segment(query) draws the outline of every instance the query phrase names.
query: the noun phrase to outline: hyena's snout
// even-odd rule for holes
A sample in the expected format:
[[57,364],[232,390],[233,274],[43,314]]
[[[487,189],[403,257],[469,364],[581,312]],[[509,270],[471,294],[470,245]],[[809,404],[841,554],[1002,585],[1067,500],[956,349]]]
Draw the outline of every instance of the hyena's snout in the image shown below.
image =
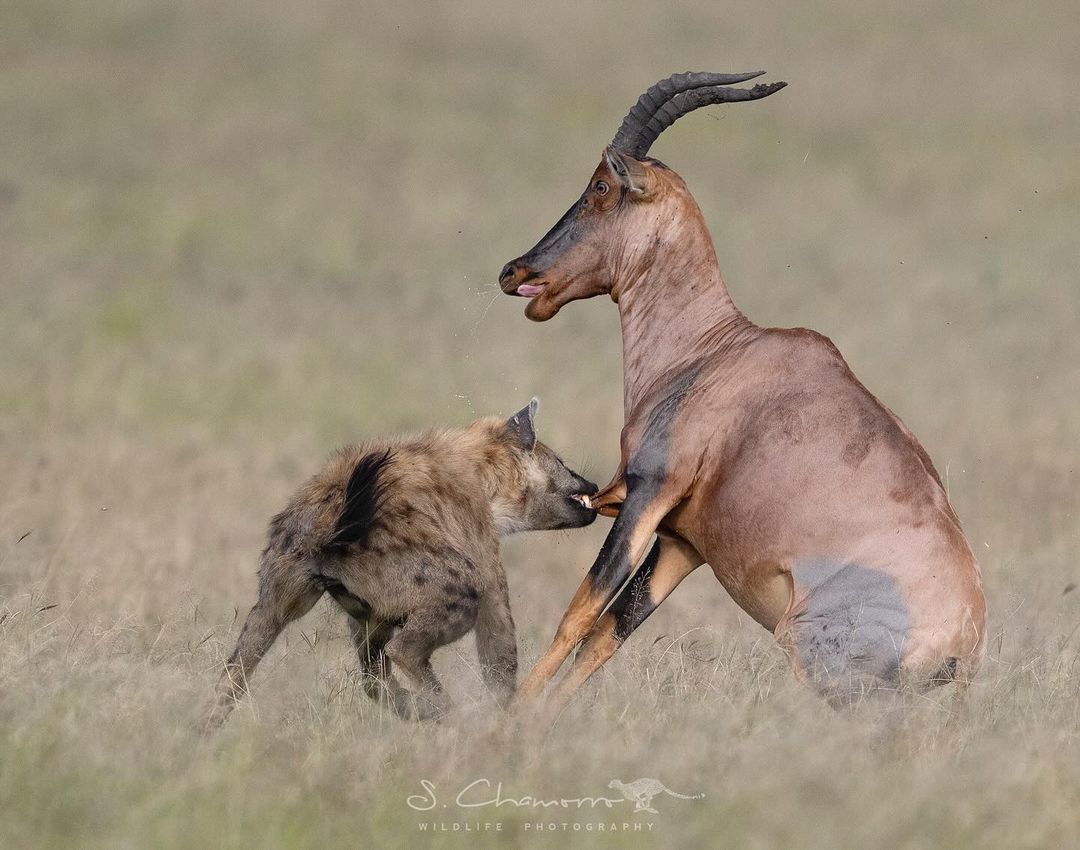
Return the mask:
[[599,488],[596,484],[572,472],[572,481],[567,485],[560,488],[558,495],[560,504],[557,512],[560,516],[559,523],[550,527],[557,528],[575,528],[590,525],[595,519],[598,513],[592,506],[590,497],[596,494]]

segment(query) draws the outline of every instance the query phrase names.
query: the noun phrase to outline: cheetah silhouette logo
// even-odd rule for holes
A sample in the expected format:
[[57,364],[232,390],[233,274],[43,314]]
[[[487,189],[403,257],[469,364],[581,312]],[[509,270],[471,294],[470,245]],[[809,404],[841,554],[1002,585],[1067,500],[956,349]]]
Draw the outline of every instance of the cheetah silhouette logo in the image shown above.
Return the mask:
[[658,814],[657,810],[652,807],[652,799],[662,793],[681,799],[701,799],[705,797],[704,793],[693,795],[686,795],[675,792],[669,789],[659,780],[652,778],[640,778],[628,783],[615,779],[610,781],[608,787],[619,791],[627,801],[634,803],[634,812],[645,812]]

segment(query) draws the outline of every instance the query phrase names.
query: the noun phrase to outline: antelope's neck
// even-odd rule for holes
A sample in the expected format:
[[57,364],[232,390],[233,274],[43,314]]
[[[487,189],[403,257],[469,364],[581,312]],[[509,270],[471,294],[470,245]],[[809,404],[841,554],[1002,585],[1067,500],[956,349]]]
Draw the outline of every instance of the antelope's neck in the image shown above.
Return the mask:
[[704,360],[723,356],[755,336],[758,328],[737,309],[721,276],[710,236],[702,223],[688,238],[665,240],[658,246],[655,259],[631,284],[621,288],[618,298],[623,344],[624,380],[624,412],[628,421],[641,402],[658,387],[675,382],[689,370],[699,368]]

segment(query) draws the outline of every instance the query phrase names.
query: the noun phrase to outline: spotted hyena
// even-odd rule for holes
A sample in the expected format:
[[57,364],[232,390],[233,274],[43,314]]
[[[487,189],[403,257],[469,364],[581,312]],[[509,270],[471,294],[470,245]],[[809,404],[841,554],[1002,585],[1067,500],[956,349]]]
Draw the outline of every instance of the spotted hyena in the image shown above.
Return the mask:
[[[516,640],[498,538],[519,531],[585,527],[596,518],[588,498],[598,487],[568,468],[552,450],[535,438],[536,399],[508,420],[496,417],[482,418],[461,429],[435,430],[412,436],[373,441],[339,450],[320,472],[303,484],[285,508],[271,520],[259,571],[259,594],[223,672],[205,719],[208,728],[221,724],[245,690],[253,670],[286,625],[307,613],[326,592],[348,613],[366,694],[389,705],[400,717],[426,718],[444,712],[449,701],[429,662],[433,651],[474,631],[484,681],[503,704],[515,687],[517,660]],[[391,673],[391,662],[403,672],[413,690],[406,690]]]

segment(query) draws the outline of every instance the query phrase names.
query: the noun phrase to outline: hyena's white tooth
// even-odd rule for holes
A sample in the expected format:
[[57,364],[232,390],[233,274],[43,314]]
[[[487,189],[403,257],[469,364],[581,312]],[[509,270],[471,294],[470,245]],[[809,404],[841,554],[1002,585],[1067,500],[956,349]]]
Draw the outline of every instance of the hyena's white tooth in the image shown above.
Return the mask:
[[592,509],[592,506],[590,498],[588,495],[581,495],[581,501],[584,506],[589,509]]

